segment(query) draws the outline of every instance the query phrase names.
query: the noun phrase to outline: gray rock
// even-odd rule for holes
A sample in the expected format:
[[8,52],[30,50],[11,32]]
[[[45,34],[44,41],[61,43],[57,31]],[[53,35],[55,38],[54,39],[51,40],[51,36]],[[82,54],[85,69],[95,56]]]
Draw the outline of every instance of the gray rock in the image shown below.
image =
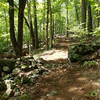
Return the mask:
[[51,92],[46,95],[48,96],[54,96],[58,94],[58,92],[54,90],[52,91]]
[[16,75],[20,73],[21,71],[21,69],[20,68],[16,68],[11,72],[15,75]]

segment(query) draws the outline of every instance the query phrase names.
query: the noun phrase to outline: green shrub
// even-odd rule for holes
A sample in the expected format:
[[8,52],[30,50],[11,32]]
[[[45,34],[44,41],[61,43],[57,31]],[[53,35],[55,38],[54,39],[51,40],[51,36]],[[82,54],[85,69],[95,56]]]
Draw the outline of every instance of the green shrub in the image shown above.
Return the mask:
[[0,38],[0,53],[7,52],[9,48],[9,43],[10,45],[9,41],[10,43],[9,39],[9,35],[7,34],[3,35],[1,35]]
[[92,91],[88,92],[90,93],[85,94],[85,96],[90,97],[94,97],[98,96],[98,92],[94,90]]
[[30,97],[28,93],[25,93],[19,97],[18,100],[30,100]]
[[77,61],[83,61],[88,60],[84,57],[90,55],[100,48],[99,41],[95,42],[97,41],[95,41],[91,43],[83,43],[85,42],[81,43],[77,44],[78,45],[73,45],[69,47],[69,58],[72,62]]
[[97,66],[97,62],[95,61],[85,61],[82,66],[82,67],[87,68],[92,68]]

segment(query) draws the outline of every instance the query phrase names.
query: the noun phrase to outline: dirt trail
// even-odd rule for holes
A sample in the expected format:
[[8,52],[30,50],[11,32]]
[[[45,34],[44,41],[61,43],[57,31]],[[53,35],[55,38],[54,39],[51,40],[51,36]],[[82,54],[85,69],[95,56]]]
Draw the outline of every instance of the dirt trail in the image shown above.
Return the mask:
[[[88,74],[87,76],[84,75],[82,70],[78,68],[77,68],[77,64],[75,64],[74,67],[76,67],[76,70],[75,68],[71,69],[68,69],[64,68],[58,69],[53,70],[50,74],[42,77],[39,81],[35,87],[34,91],[36,91],[33,94],[33,100],[100,100],[100,97],[98,93],[96,96],[91,96],[94,91],[98,91],[99,94],[100,92],[100,83],[93,81],[92,78],[93,78],[95,74],[91,77],[89,75],[94,72],[88,71],[84,71],[85,74],[89,73]],[[89,94],[90,92],[91,94]]]
[[49,63],[67,63],[68,55],[68,51],[69,41],[65,38],[67,37],[63,37],[59,36],[61,37],[56,37],[54,47],[54,49],[47,51],[46,51],[40,55],[41,60]]
[[[33,100],[100,100],[100,97],[97,95],[93,96],[87,95],[92,91],[97,91],[98,90],[100,94],[100,83],[96,82],[92,80],[93,77],[96,78],[97,76],[96,74],[99,72],[94,72],[93,76],[92,75],[93,72],[91,70],[85,71],[83,71],[79,66],[81,65],[77,64],[73,64],[73,68],[68,68],[67,63],[64,67],[59,66],[59,64],[58,64],[58,68],[53,69],[48,75],[45,75],[40,78],[34,89],[34,92],[32,89]],[[64,58],[65,62],[68,57],[68,54],[67,57],[65,51],[68,51],[68,45],[65,45],[68,43],[66,39],[63,38],[65,37],[60,37],[57,41],[56,45],[55,43],[55,48],[56,48],[62,52],[64,52],[64,53],[66,57]],[[54,60],[54,53],[57,53],[57,51],[53,52],[50,51],[48,54],[48,52],[43,54],[42,57],[46,58],[48,59],[43,59],[48,61],[48,62],[52,61],[56,61],[58,63],[60,63],[59,62],[63,57],[62,56],[58,55],[58,59],[56,56]],[[61,54],[61,55],[65,56],[62,54]],[[94,93],[96,94],[98,92]],[[58,53],[60,54],[59,51]],[[63,66],[63,62],[62,65]]]
[[[80,100],[80,98],[79,99],[77,98],[80,97],[84,94],[84,85],[88,85],[87,84],[88,79],[84,77],[81,76],[79,71],[78,70],[76,71],[74,70],[68,71],[65,69],[58,69],[60,70],[56,71],[53,72],[49,75],[42,78],[42,80],[41,80],[40,81],[39,86],[35,87],[37,88],[37,95],[34,96],[37,96],[33,99],[35,100]],[[83,99],[81,100],[86,100],[84,99]],[[40,82],[42,81],[42,83]]]

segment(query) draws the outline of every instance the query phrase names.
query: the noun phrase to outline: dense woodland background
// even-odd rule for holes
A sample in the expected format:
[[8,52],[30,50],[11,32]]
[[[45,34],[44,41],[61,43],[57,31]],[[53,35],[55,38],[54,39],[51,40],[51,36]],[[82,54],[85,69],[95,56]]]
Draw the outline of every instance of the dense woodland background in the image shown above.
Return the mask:
[[100,0],[0,0],[0,100],[100,100]]
[[25,0],[17,1],[19,0],[13,1],[15,0],[11,0],[5,1],[7,0],[1,0],[0,3],[1,7],[0,12],[0,18],[1,22],[0,27],[1,31],[0,29],[0,51],[1,53],[8,50],[7,48],[12,45],[16,54],[20,56],[22,55],[22,50],[23,44],[28,44],[26,45],[32,44],[32,49],[36,49],[40,47],[41,45],[41,40],[42,42],[43,40],[47,47],[47,49],[51,48],[53,45],[53,43],[54,35],[59,34],[66,34],[66,36],[71,34],[72,33],[73,33],[79,37],[83,35],[89,34],[94,35],[99,35],[100,28],[99,30],[100,24],[100,1],[98,0],[80,0],[82,1],[74,0],[43,0],[42,2],[34,0]]

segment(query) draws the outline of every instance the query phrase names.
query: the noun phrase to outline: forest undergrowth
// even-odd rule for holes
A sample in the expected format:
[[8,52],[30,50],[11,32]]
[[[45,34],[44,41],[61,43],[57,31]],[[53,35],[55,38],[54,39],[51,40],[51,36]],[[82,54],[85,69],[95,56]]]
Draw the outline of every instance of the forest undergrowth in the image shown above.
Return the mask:
[[[44,53],[37,54],[32,57],[33,56],[26,56],[20,59],[17,59],[16,64],[15,64],[17,67],[13,69],[12,73],[7,75],[3,78],[5,81],[7,87],[6,91],[1,93],[1,100],[48,100],[100,100],[100,62],[99,55],[96,54],[96,53],[100,53],[98,48],[95,54],[95,52],[83,57],[86,58],[81,61],[70,62],[69,56],[69,51],[70,43],[72,46],[72,41],[71,43],[66,37],[64,41],[64,37],[57,38],[54,47],[54,49],[47,51],[42,52]],[[4,69],[5,73],[8,69],[9,70],[7,66],[4,66]],[[85,47],[82,45],[82,48]],[[74,46],[74,50],[75,52],[75,48]],[[76,56],[75,58],[78,60]],[[79,46],[80,48],[81,46],[81,45]],[[78,50],[80,49],[79,47]],[[82,53],[85,51],[82,49],[84,51]],[[72,60],[73,61],[73,57]]]

